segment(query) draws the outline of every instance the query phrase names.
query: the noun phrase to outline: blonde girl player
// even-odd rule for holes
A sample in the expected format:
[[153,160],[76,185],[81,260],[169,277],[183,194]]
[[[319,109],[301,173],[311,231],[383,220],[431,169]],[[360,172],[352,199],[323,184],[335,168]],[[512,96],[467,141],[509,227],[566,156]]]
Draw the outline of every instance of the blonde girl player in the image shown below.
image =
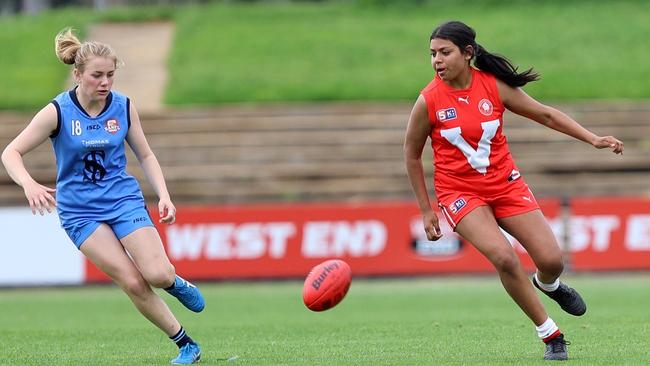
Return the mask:
[[[135,107],[126,96],[111,90],[114,74],[119,63],[116,53],[107,45],[97,42],[80,42],[70,29],[64,29],[55,38],[55,53],[63,63],[74,65],[73,73],[77,86],[56,96],[51,102],[38,112],[28,125],[3,151],[2,160],[9,174],[16,183],[22,187],[33,213],[50,212],[56,206],[62,227],[79,250],[100,269],[117,283],[143,315],[172,339],[179,346],[179,355],[170,362],[174,364],[191,364],[199,360],[201,353],[199,345],[191,339],[162,299],[151,288],[163,288],[194,313],[202,311],[205,303],[200,291],[193,285],[177,275],[165,252],[160,238],[146,209],[144,199],[137,181],[125,171],[126,163],[124,141],[128,142],[159,198],[160,223],[172,224],[175,220],[175,208],[170,198],[160,166],[146,139]],[[42,185],[35,181],[25,168],[22,157],[50,137],[57,161],[57,177],[56,190]]]
[[[618,155],[623,153],[623,143],[612,136],[600,137],[588,131],[564,113],[538,102],[526,94],[520,87],[539,78],[531,69],[521,73],[504,57],[492,54],[476,43],[474,30],[457,20],[437,26],[430,37],[431,62],[436,76],[422,91],[412,110],[407,127],[404,149],[407,173],[423,217],[425,231],[429,240],[436,240],[442,237],[437,216],[431,206],[424,178],[421,156],[427,138],[431,138],[435,164],[434,187],[441,212],[455,231],[471,243],[493,264],[507,292],[534,324],[540,339],[546,344],[544,360],[564,360],[568,358],[563,334],[547,313],[522,267],[512,247],[502,233],[499,226],[513,236],[525,247],[538,269],[531,280],[534,286],[553,299],[568,313],[579,316],[585,313],[586,305],[578,293],[559,280],[563,267],[562,252],[532,193],[525,182],[511,156],[503,130],[503,114],[506,109],[601,149],[608,148]],[[469,64],[474,59],[474,68]]]

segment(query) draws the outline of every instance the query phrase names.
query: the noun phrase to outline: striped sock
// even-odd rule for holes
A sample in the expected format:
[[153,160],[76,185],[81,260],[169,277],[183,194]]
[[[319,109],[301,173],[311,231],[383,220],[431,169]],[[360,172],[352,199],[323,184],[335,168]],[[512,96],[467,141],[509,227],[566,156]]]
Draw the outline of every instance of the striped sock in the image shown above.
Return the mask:
[[561,334],[560,330],[552,319],[549,316],[546,321],[540,325],[536,327],[538,335],[543,342],[547,343]]
[[183,327],[181,326],[180,330],[173,336],[168,337],[177,344],[176,345],[180,348],[187,344],[188,343],[195,343],[187,334]]

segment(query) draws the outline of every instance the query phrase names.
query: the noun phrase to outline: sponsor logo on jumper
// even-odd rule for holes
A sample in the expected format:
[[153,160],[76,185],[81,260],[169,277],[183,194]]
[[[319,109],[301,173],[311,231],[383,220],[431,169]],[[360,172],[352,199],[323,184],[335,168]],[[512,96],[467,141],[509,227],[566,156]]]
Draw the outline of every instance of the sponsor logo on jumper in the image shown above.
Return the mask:
[[101,126],[96,124],[92,124],[94,125],[88,125],[86,128],[86,130],[90,131],[93,130],[100,130],[101,128]]
[[442,122],[449,120],[452,120],[457,118],[457,114],[455,108],[449,108],[447,109],[443,109],[439,110],[436,112],[438,120]]
[[457,98],[459,102],[463,102],[468,105],[469,105],[469,96],[465,96],[467,97],[462,98],[464,97],[459,97]]
[[86,148],[100,148],[104,146],[109,144],[109,140],[105,139],[94,139],[92,140],[81,140],[82,145]]

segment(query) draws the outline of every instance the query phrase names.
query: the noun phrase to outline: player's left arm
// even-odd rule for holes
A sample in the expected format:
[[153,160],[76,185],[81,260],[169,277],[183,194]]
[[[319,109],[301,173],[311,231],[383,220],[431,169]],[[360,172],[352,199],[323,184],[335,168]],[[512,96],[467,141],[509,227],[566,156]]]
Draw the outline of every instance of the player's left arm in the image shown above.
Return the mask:
[[136,109],[132,102],[130,104],[130,112],[131,124],[126,139],[134,153],[159,199],[158,208],[159,208],[160,222],[172,224],[175,221],[176,209],[171,201],[161,167],[155,155],[151,149],[147,141]]
[[598,149],[609,148],[616,154],[622,154],[624,149],[624,143],[612,136],[599,136],[586,129],[573,119],[564,113],[552,107],[543,104],[531,97],[520,88],[514,88],[497,79],[497,85],[501,99],[506,108],[515,113],[533,120],[545,126],[590,144]]

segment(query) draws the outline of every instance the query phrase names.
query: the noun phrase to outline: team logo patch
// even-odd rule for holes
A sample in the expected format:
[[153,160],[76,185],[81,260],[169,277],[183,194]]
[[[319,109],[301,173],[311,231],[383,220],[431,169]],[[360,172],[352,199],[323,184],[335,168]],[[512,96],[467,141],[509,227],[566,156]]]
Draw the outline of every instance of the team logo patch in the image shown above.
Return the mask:
[[450,211],[454,214],[456,214],[466,205],[466,201],[462,198],[460,198],[456,200],[449,206]]
[[84,166],[83,175],[84,173],[84,181],[89,181],[95,183],[102,181],[105,176],[107,172],[105,166],[105,151],[101,150],[92,150],[86,154],[83,158]]
[[118,121],[114,119],[110,119],[112,120],[107,120],[105,124],[105,130],[110,133],[113,134],[117,133],[120,129],[120,126]]
[[457,118],[457,114],[455,108],[449,108],[447,109],[442,109],[437,111],[437,117],[440,122],[443,122],[448,120],[452,120]]
[[493,111],[493,106],[491,102],[487,99],[483,99],[478,103],[478,108],[481,114],[488,116],[492,115]]

